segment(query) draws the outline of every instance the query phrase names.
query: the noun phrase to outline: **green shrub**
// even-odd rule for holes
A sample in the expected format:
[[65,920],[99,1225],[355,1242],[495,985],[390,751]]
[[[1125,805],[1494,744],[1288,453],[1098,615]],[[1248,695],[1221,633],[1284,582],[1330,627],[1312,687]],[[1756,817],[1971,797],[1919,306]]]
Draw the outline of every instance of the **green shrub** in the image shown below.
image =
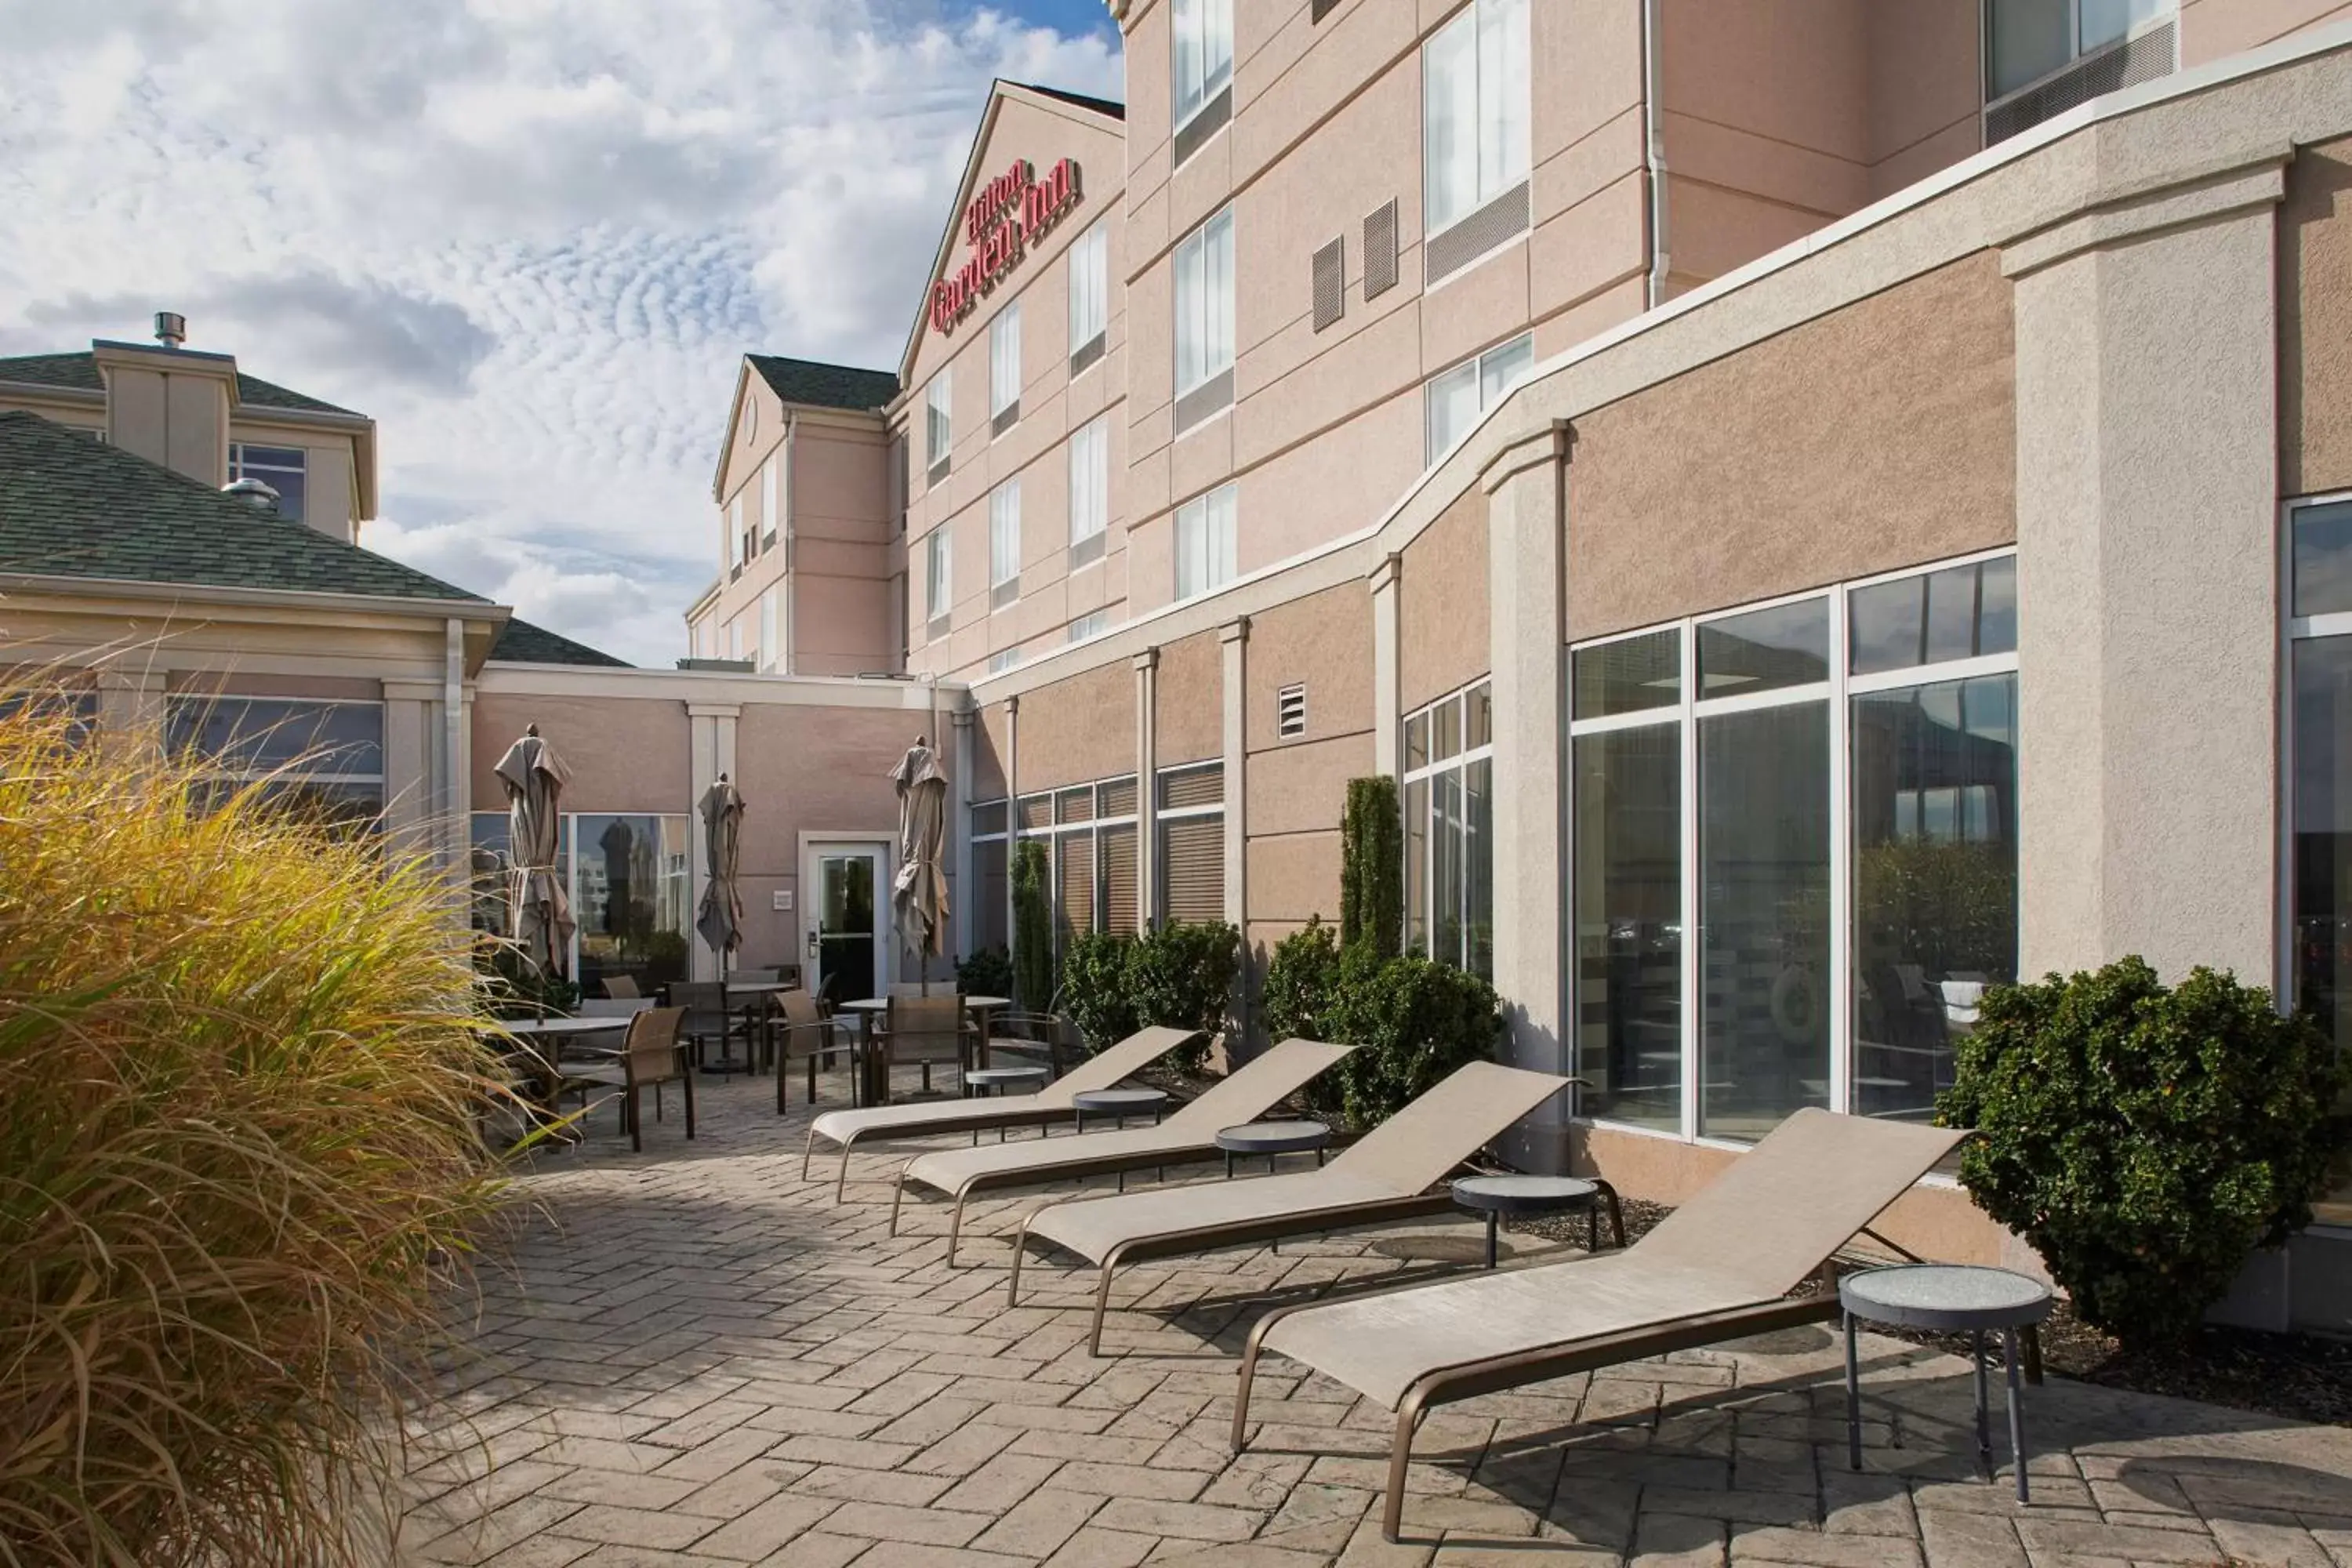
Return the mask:
[[111,742],[79,746],[63,722],[24,710],[0,720],[0,1561],[45,1568],[117,1563],[172,1568],[377,1563],[403,1469],[404,1418],[430,1339],[500,1190],[475,1119],[495,1087],[496,1061],[477,1034],[482,992],[445,881],[396,838],[327,831],[273,809],[268,780],[227,793],[178,764]]
[[979,950],[959,963],[956,971],[958,989],[961,994],[1013,997],[1015,987],[1014,971],[1009,950],[1002,943]]
[[1470,973],[1413,954],[1382,960],[1362,948],[1343,952],[1326,1023],[1334,1039],[1360,1046],[1333,1069],[1347,1122],[1360,1131],[1376,1126],[1463,1064],[1493,1058],[1504,1028],[1500,1001],[1489,984]]
[[2084,1320],[2133,1346],[2178,1342],[2191,1334],[2255,1247],[2276,1244],[2310,1219],[2309,1199],[2344,1129],[2330,1114],[2345,1084],[2343,1065],[2308,1020],[2280,1016],[2268,992],[2200,967],[2169,991],[2144,961],[2131,956],[2098,971],[1988,991],[1976,1028],[1958,1045],[1956,1084],[1938,1100],[1938,1121],[1980,1132],[1962,1152],[1961,1178],[1979,1208],[2033,1245]]
[[1138,1028],[1136,1005],[1129,975],[1131,937],[1091,932],[1073,935],[1064,952],[1060,1008],[1077,1027],[1089,1051],[1099,1051],[1133,1033]]
[[[1137,1024],[1181,1027],[1213,1035],[1226,1028],[1233,986],[1240,961],[1240,936],[1235,927],[1221,922],[1174,922],[1146,932],[1133,940],[1129,956],[1128,979]],[[1170,1062],[1181,1072],[1199,1072],[1207,1057],[1206,1040],[1171,1056]]]
[[1012,954],[1016,1000],[1023,1008],[1040,1013],[1052,1007],[1055,985],[1050,901],[1050,872],[1045,846],[1033,838],[1018,843],[1013,867],[1013,927]]
[[1291,1037],[1328,1040],[1326,1019],[1330,995],[1338,978],[1340,952],[1333,928],[1322,923],[1318,914],[1306,926],[1277,942],[1270,957],[1261,992],[1261,1010],[1268,1037],[1278,1041]]
[[1402,952],[1403,902],[1402,820],[1396,780],[1391,776],[1377,775],[1349,780],[1341,826],[1342,843],[1340,943],[1343,947],[1368,945],[1378,957],[1394,957]]

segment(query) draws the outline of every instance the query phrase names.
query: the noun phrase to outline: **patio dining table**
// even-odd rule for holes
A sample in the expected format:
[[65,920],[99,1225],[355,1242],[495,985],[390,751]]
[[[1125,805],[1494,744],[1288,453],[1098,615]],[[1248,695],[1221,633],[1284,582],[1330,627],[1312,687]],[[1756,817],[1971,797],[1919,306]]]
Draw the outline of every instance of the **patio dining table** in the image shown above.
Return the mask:
[[535,1081],[537,1109],[547,1115],[553,1113],[562,1078],[560,1058],[564,1043],[598,1035],[625,1033],[632,1020],[627,1016],[557,1016],[500,1021],[497,1026],[524,1047],[514,1054]]
[[[887,1103],[887,1082],[872,1064],[877,1059],[872,1048],[877,1042],[874,1021],[887,1015],[891,998],[871,997],[843,1002],[836,1012],[859,1018],[861,1040],[852,1058],[859,1063],[859,1069],[852,1074],[854,1101],[859,1105]],[[982,1040],[974,1060],[966,1063],[968,1068],[986,1068],[987,1030],[990,1015],[1013,1005],[1009,997],[972,994],[960,996],[966,1012],[973,1016]]]

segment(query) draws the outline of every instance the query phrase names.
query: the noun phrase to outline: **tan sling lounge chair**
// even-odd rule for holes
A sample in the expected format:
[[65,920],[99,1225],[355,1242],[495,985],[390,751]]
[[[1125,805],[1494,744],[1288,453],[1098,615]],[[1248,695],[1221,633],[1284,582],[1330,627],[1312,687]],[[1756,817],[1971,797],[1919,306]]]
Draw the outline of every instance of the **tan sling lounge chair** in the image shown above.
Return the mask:
[[1412,1436],[1422,1414],[1432,1406],[1684,1349],[1836,1318],[1840,1308],[1834,1289],[1799,1300],[1786,1298],[1967,1136],[1967,1132],[1801,1109],[1659,1226],[1622,1252],[1273,1310],[1255,1323],[1244,1349],[1232,1437],[1237,1453],[1244,1447],[1252,1382],[1259,1356],[1271,1351],[1309,1366],[1396,1412],[1383,1524],[1386,1539],[1397,1540]]
[[1289,1174],[1054,1202],[1029,1214],[1017,1234],[1007,1304],[1016,1304],[1024,1245],[1034,1237],[1099,1264],[1089,1350],[1098,1356],[1112,1274],[1123,1263],[1350,1226],[1383,1224],[1453,1209],[1450,1190],[1428,1191],[1459,1163],[1571,1082],[1569,1079],[1475,1061],[1458,1069],[1319,1169]]
[[1216,1155],[1215,1134],[1225,1128],[1251,1121],[1355,1047],[1295,1038],[1280,1043],[1213,1086],[1156,1126],[1085,1133],[1076,1137],[951,1150],[917,1156],[902,1170],[893,1201],[890,1233],[895,1237],[900,1205],[910,1184],[927,1186],[947,1194],[954,1203],[946,1260],[952,1268],[967,1199],[975,1191],[1116,1173]]
[[1155,1026],[1142,1029],[1084,1061],[1034,1094],[1011,1097],[960,1099],[829,1111],[814,1118],[804,1146],[803,1179],[806,1179],[815,1140],[822,1135],[842,1150],[835,1201],[843,1199],[852,1146],[863,1138],[913,1137],[943,1132],[1049,1125],[1074,1121],[1073,1097],[1078,1093],[1108,1089],[1199,1036],[1197,1031]]

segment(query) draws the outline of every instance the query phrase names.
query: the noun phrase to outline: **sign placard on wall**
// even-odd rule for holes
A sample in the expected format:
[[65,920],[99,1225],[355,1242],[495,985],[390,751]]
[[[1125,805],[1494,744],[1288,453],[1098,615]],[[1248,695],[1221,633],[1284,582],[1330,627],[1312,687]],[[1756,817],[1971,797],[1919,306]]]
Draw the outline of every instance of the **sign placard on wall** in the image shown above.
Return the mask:
[[929,314],[933,330],[945,335],[971,312],[977,301],[1025,257],[1026,247],[1052,228],[1082,198],[1079,166],[1075,159],[1063,158],[1042,178],[1035,176],[1027,160],[1020,160],[984,185],[964,211],[962,226],[971,254],[963,266],[934,286]]

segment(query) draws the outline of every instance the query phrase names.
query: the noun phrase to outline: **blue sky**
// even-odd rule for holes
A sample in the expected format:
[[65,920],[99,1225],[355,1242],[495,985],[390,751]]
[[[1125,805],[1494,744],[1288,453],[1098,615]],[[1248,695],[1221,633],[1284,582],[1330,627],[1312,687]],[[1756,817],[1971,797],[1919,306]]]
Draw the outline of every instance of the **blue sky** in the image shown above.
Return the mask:
[[1000,76],[1123,98],[1117,35],[1099,0],[109,0],[101,5],[0,0],[12,84],[0,98],[0,354],[82,348],[91,337],[143,338],[157,309],[188,316],[192,347],[235,353],[249,372],[375,416],[381,426],[382,513],[362,542],[639,663],[664,664],[685,652],[682,612],[718,570],[711,470],[740,353],[754,350],[895,368],[990,79]]

